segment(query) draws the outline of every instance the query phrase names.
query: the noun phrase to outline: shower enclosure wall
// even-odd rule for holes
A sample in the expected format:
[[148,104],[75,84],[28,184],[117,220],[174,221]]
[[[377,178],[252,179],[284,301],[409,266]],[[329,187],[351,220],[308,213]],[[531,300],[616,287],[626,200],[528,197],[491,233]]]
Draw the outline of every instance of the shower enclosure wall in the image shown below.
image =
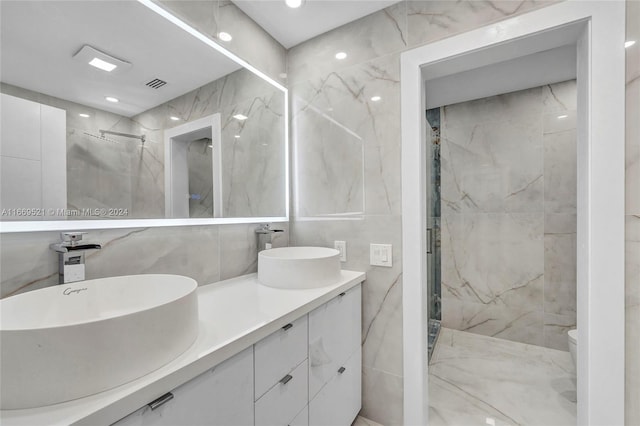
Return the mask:
[[440,193],[441,181],[440,156],[440,108],[434,108],[426,111],[426,118],[430,128],[430,134],[426,139],[429,146],[426,151],[428,156],[427,161],[429,165],[430,177],[427,194],[427,260],[429,305],[428,310],[429,315],[428,334],[428,353],[430,361],[439,333],[441,321],[441,201]]

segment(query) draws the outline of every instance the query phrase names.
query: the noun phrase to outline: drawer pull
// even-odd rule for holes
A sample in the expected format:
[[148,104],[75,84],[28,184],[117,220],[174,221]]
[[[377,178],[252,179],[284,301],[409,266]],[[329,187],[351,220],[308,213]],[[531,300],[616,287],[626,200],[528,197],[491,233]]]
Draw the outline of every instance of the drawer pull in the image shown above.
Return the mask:
[[345,373],[343,372],[347,370],[346,369],[345,367],[341,367],[338,369],[338,373],[340,374]]
[[342,297],[346,295],[346,292],[343,292],[339,294],[339,297]]
[[288,330],[294,326],[290,323],[287,324],[281,328],[286,331],[287,330]]
[[158,408],[167,402],[173,399],[175,397],[174,396],[171,392],[165,394],[153,401],[148,404],[148,405],[152,411]]
[[291,375],[287,375],[281,379],[280,382],[283,385],[288,383],[293,377]]

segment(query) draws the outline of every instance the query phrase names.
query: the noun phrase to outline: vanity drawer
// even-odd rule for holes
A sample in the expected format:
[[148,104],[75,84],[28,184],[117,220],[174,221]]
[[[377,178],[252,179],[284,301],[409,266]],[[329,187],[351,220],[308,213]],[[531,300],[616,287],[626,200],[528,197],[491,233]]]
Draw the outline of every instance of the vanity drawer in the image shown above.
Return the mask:
[[309,403],[309,426],[346,425],[352,424],[361,408],[361,349],[359,349],[343,364],[335,371],[333,376],[330,380]]
[[361,286],[358,285],[309,313],[309,395],[311,400],[328,381],[332,379],[336,372],[361,345]]
[[299,413],[304,409],[308,402],[308,363],[306,359],[300,364],[291,372],[281,377],[281,380],[255,403],[255,426],[283,426],[290,425],[294,419],[301,420]]
[[306,315],[280,329],[254,345],[255,363],[255,400],[257,400],[297,366],[307,358],[308,343],[308,321]]

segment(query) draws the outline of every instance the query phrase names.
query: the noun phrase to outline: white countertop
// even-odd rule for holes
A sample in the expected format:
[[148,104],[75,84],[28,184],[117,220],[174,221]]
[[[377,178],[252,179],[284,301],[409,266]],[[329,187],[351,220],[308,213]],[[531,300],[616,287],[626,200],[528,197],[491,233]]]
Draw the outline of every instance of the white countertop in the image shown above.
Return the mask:
[[255,273],[200,287],[198,291],[200,327],[197,340],[184,354],[168,364],[153,372],[133,381],[113,389],[83,398],[55,405],[30,409],[0,411],[0,422],[2,426],[79,425],[109,425],[245,349],[292,321],[302,316],[364,280],[365,273],[342,270],[341,280],[334,285],[315,289],[293,290],[271,288],[259,284]]

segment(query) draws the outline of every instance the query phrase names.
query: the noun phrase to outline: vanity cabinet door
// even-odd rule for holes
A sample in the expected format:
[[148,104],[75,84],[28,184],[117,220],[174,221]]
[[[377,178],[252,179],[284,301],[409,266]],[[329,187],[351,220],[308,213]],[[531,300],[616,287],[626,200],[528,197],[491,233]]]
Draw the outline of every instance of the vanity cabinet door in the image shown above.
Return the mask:
[[345,363],[339,367],[332,379],[324,386],[309,404],[309,426],[313,426],[342,425],[347,426],[352,424],[361,408],[361,349],[360,346]]
[[361,345],[361,285],[358,285],[309,313],[309,398],[312,399],[335,375],[337,371]]
[[148,405],[115,423],[118,426],[198,426],[202,425],[223,426],[248,426],[254,424],[253,361],[253,349],[251,347],[172,391],[174,397],[170,400],[153,410]]

